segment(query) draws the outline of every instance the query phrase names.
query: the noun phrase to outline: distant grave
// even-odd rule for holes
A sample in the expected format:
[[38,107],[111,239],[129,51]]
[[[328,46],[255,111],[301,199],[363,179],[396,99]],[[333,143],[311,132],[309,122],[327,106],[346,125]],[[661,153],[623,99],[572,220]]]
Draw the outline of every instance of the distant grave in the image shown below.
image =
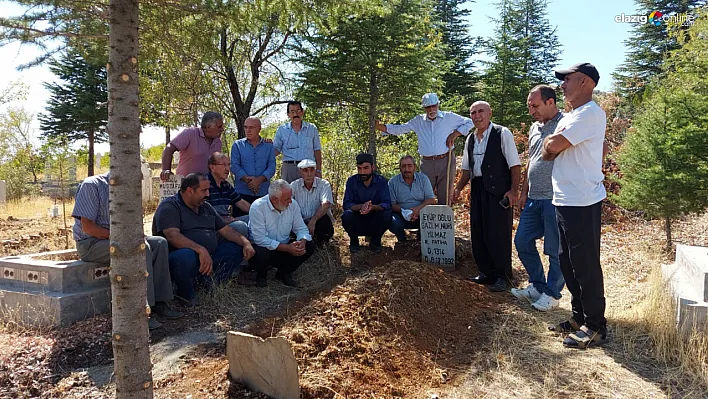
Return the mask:
[[5,204],[6,202],[6,181],[4,180],[0,180],[0,204]]
[[696,329],[708,331],[708,247],[701,247],[678,244],[676,248],[676,259],[674,264],[662,266],[662,274],[669,284],[669,288],[677,303],[677,322],[680,329],[686,331]]
[[180,175],[170,175],[167,181],[160,181],[159,191],[160,203],[166,198],[175,195],[179,192],[182,176]]
[[455,243],[454,220],[454,213],[450,207],[443,205],[429,205],[420,210],[420,233],[422,256],[424,262],[435,264],[447,269],[454,269],[455,261]]

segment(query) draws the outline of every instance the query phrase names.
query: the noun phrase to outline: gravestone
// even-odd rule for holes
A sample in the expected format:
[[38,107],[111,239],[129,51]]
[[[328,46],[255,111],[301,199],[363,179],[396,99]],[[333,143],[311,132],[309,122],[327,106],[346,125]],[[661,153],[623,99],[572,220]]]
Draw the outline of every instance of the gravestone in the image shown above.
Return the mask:
[[6,202],[6,181],[2,180],[0,180],[0,204],[5,204]]
[[455,243],[454,220],[454,213],[450,207],[443,205],[428,205],[421,210],[419,215],[420,221],[421,242],[422,258],[424,262],[435,264],[447,269],[453,269],[455,264]]
[[690,246],[679,244],[676,247],[676,256],[675,263],[670,265],[662,265],[662,273],[677,304],[677,321],[679,329],[690,332],[694,329],[708,331],[708,247]]
[[180,175],[170,175],[167,181],[160,181],[159,191],[160,201],[161,202],[166,198],[175,195],[179,190],[181,182],[182,176]]
[[95,157],[95,163],[94,168],[97,170],[101,168],[101,156],[100,154],[96,154]]
[[141,162],[141,170],[143,178],[142,181],[142,201],[146,202],[152,199],[153,193],[152,177],[152,173],[147,162]]

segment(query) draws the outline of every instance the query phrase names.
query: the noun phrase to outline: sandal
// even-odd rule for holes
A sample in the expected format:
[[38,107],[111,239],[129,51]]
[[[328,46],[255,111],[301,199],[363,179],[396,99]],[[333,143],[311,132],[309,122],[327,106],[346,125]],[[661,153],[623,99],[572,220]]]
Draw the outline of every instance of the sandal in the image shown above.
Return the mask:
[[572,318],[567,320],[559,323],[555,325],[548,326],[548,330],[555,333],[560,333],[564,334],[573,333],[580,330],[581,326]]
[[563,341],[563,345],[568,348],[585,349],[591,346],[601,346],[609,342],[606,331],[593,331],[583,324],[579,330],[568,335]]

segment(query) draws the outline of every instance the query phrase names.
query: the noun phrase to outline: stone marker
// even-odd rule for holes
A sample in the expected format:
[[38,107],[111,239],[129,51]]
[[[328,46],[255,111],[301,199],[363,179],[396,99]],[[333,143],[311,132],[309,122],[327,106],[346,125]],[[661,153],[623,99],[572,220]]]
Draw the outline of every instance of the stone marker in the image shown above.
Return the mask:
[[298,371],[298,366],[289,343],[283,337],[274,337],[266,339],[239,332],[230,331],[227,335],[227,355],[229,363],[229,374],[235,380],[244,384],[250,389],[267,395],[276,399],[300,399],[300,393]]
[[5,204],[6,202],[6,181],[2,180],[0,180],[0,204]]
[[160,201],[161,202],[166,198],[175,195],[179,191],[182,177],[181,175],[170,175],[167,181],[160,181],[159,191]]
[[450,207],[443,205],[428,205],[420,211],[420,216],[421,248],[423,261],[439,265],[446,269],[454,268],[455,262],[455,247],[454,214]]
[[670,265],[662,265],[662,272],[664,277],[668,282],[669,289],[677,303],[677,321],[680,329],[689,332],[696,328],[700,330],[708,331],[708,247],[688,246],[677,243],[675,263]]
[[94,167],[97,170],[101,168],[101,155],[99,154],[97,154],[93,157],[95,158]]
[[141,162],[141,170],[143,178],[142,181],[142,201],[146,202],[152,199],[153,188],[152,181],[152,173],[147,162]]

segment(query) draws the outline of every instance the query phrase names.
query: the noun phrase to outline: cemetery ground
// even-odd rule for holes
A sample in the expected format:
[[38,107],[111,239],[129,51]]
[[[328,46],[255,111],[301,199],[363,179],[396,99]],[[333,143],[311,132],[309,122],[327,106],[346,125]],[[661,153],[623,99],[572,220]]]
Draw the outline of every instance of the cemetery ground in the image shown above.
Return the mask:
[[[333,243],[318,252],[295,274],[302,288],[293,290],[271,279],[268,288],[243,287],[234,281],[199,297],[200,305],[178,321],[164,321],[164,328],[151,332],[152,356],[175,337],[209,337],[168,362],[157,361],[153,371],[156,398],[266,398],[228,379],[224,332],[235,329],[263,337],[284,336],[291,344],[299,366],[303,398],[475,398],[479,397],[588,398],[706,397],[708,390],[708,339],[698,333],[683,342],[675,332],[672,309],[658,273],[660,264],[673,262],[673,254],[663,252],[663,230],[660,222],[645,222],[607,206],[602,231],[602,257],[611,341],[606,347],[579,351],[563,349],[559,338],[546,331],[546,326],[569,315],[569,294],[565,290],[560,309],[545,314],[506,293],[493,294],[463,278],[476,272],[471,252],[467,209],[456,205],[457,269],[451,273],[420,263],[420,246],[416,243],[394,247],[394,237],[387,233],[382,254],[374,254],[365,249],[350,258],[344,233],[339,226]],[[110,316],[98,316],[59,330],[35,330],[7,321],[0,323],[0,398],[112,398],[112,384],[107,383],[111,371]],[[63,218],[47,219],[48,203],[35,200],[0,208],[0,256],[63,249],[66,244]],[[708,215],[678,221],[674,229],[676,243],[708,246]],[[525,273],[514,252],[513,259],[517,280],[525,281]]]

